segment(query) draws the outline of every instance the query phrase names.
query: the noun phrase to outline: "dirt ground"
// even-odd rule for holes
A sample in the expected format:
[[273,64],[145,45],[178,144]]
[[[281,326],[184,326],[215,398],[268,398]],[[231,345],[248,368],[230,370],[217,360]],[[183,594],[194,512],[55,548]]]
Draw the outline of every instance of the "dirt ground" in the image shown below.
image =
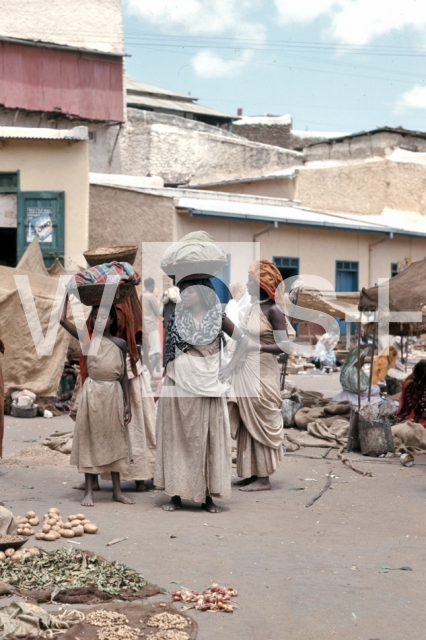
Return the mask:
[[[178,588],[177,583],[199,590],[206,588],[213,579],[238,589],[238,608],[233,614],[191,613],[199,624],[199,640],[275,640],[283,638],[294,640],[394,640],[423,638],[426,624],[425,592],[426,580],[426,456],[416,458],[416,466],[404,469],[396,458],[378,462],[355,455],[361,468],[372,471],[374,478],[363,477],[344,467],[333,452],[325,459],[319,458],[325,451],[321,449],[306,449],[286,456],[281,467],[272,479],[273,491],[245,494],[234,488],[231,500],[224,502],[224,512],[217,515],[207,514],[191,504],[180,512],[168,513],[161,511],[167,496],[157,490],[137,495],[129,483],[123,487],[137,499],[133,507],[111,502],[111,485],[104,483],[94,508],[83,510],[79,505],[80,492],[71,489],[78,476],[65,457],[61,467],[53,457],[40,464],[32,463],[42,455],[25,455],[17,465],[17,452],[28,448],[38,452],[40,441],[49,433],[74,427],[67,415],[49,420],[38,418],[23,421],[7,416],[4,447],[6,458],[1,464],[2,501],[18,515],[32,508],[41,517],[50,506],[56,506],[65,514],[84,511],[99,527],[99,534],[78,539],[83,547],[129,565],[169,591]],[[336,376],[309,376],[293,376],[299,387],[335,394],[338,384]],[[331,487],[310,509],[304,506],[323,486],[330,470],[334,476]],[[54,548],[68,543],[39,541],[41,547]],[[128,537],[125,541],[108,548],[106,543],[116,537]],[[383,565],[395,570],[380,574]],[[7,464],[8,455],[13,455],[14,465]],[[412,571],[398,570],[407,565]]]

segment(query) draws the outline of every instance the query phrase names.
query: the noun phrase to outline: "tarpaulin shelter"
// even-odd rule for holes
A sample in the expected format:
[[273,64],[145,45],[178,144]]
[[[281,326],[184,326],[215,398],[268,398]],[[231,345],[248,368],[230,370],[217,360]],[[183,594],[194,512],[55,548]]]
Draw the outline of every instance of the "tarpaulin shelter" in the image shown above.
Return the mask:
[[287,307],[288,316],[293,316],[293,304],[303,308],[317,311],[339,319],[345,319],[348,313],[354,319],[359,315],[358,310],[359,298],[360,294],[357,292],[338,292],[332,295],[336,296],[332,298],[330,292],[321,292],[308,286],[300,289],[294,289],[289,296],[290,302]]
[[[422,322],[413,322],[395,319],[390,316],[389,329],[389,335],[411,336],[426,333],[426,258],[413,263],[408,267],[388,281],[389,291],[389,312],[422,312]],[[360,295],[359,310],[364,313],[379,312],[379,321],[387,321],[387,313],[379,309],[379,284],[367,289],[363,288]],[[367,317],[364,322],[369,326]],[[377,317],[371,321],[377,321]]]
[[[69,342],[69,334],[59,325],[51,356],[42,356],[38,355],[17,287],[14,276],[27,276],[30,284],[43,335],[46,336],[59,281],[58,275],[53,275],[45,269],[38,241],[30,245],[19,263],[27,269],[13,268],[0,266],[0,337],[6,347],[3,362],[3,371],[6,396],[16,389],[20,390],[29,389],[39,396],[56,396],[65,360]],[[59,272],[63,269],[61,265]]]
[[36,235],[35,237],[22,256],[16,268],[21,270],[46,276],[57,277],[66,273],[66,271],[58,259],[56,257],[53,264],[48,268],[45,267],[43,258],[38,238]]

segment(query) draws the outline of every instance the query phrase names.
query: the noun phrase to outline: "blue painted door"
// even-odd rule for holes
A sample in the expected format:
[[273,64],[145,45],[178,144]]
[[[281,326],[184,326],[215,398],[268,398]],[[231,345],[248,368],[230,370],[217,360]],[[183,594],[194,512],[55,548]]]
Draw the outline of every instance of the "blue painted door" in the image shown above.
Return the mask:
[[63,263],[64,245],[64,192],[18,192],[18,217],[17,238],[18,260],[21,258],[27,247],[31,243],[35,236],[38,236],[41,250],[46,267],[52,266],[57,256]]
[[[354,292],[359,290],[359,263],[350,261],[336,261],[335,292]],[[346,335],[346,322],[343,320],[338,320],[340,327],[340,331],[341,335]],[[354,332],[356,327],[356,323],[352,323],[351,331]]]

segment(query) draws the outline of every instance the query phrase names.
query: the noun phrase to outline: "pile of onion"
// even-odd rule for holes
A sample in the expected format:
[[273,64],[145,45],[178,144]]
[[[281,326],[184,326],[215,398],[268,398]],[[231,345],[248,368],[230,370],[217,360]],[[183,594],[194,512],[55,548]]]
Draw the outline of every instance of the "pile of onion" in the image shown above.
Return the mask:
[[190,609],[194,608],[203,611],[229,612],[233,612],[236,606],[230,599],[239,595],[235,589],[221,586],[214,582],[212,582],[211,586],[201,593],[186,589],[182,589],[178,591],[172,592],[173,601],[180,601],[186,603],[194,603],[186,609]]

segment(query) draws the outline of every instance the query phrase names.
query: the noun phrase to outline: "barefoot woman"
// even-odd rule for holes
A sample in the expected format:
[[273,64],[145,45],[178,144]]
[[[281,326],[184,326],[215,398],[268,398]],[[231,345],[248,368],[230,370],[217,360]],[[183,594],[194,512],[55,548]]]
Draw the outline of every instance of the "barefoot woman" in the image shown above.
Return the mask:
[[[94,335],[103,332],[97,355],[86,356],[88,376],[84,383],[79,401],[70,464],[78,466],[78,471],[85,474],[85,493],[81,505],[86,506],[93,506],[93,480],[97,473],[111,472],[113,485],[113,500],[127,504],[135,504],[122,493],[120,483],[120,472],[126,472],[129,462],[129,455],[126,428],[131,419],[129,384],[125,365],[127,350],[125,341],[115,337],[116,329],[116,316],[114,308],[93,307],[90,317],[90,323]],[[68,294],[63,305],[60,323],[71,335],[78,338],[77,328],[66,318]]]
[[250,265],[247,287],[254,303],[248,310],[240,326],[241,330],[252,340],[258,342],[257,353],[248,353],[237,370],[232,374],[232,384],[236,397],[236,404],[230,404],[230,415],[233,434],[237,433],[237,473],[243,480],[237,483],[241,486],[241,491],[256,491],[267,490],[271,488],[269,477],[275,472],[282,458],[283,429],[279,380],[279,366],[276,356],[282,353],[284,348],[289,345],[287,329],[291,330],[281,309],[275,302],[278,286],[283,280],[276,266],[267,260],[259,260]]
[[229,420],[225,397],[226,385],[219,380],[220,352],[224,331],[239,341],[234,357],[239,359],[243,350],[250,346],[240,330],[224,315],[210,279],[206,278],[180,282],[181,301],[169,319],[166,342],[166,374],[158,407],[157,422],[157,450],[154,483],[171,497],[171,502],[162,508],[171,512],[182,507],[181,498],[202,503],[202,508],[214,514],[222,510],[213,503],[213,497],[229,498],[231,482],[231,448]]

